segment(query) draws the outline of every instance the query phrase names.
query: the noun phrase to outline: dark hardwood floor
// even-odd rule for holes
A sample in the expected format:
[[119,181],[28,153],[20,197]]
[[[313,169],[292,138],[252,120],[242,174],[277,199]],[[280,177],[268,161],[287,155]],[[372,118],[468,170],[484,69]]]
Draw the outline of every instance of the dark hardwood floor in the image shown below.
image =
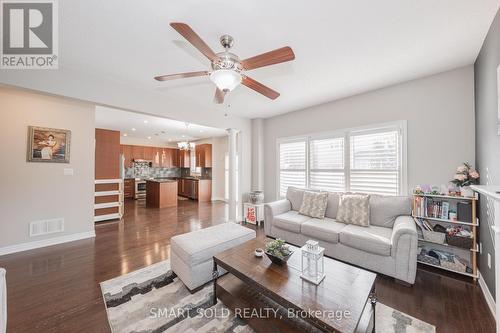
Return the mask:
[[[99,284],[98,283],[169,258],[170,238],[175,235],[221,223],[227,219],[227,206],[223,203],[199,203],[181,200],[178,207],[159,209],[145,208],[145,204],[132,201],[126,202],[124,219],[119,222],[110,222],[96,225],[96,239],[79,241],[0,257],[0,266],[7,269],[8,307],[8,332],[110,332]],[[495,332],[495,323],[479,287],[465,280],[442,274],[432,270],[418,270],[416,284],[411,288],[396,283],[391,278],[379,276],[376,284],[378,299],[385,304],[435,325],[438,332]],[[263,231],[259,228],[258,236],[263,238]]]

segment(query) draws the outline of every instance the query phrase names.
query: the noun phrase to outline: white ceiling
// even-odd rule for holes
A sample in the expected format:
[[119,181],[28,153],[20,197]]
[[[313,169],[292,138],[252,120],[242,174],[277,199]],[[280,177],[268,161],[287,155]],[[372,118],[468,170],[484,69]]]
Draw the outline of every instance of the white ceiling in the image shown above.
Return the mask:
[[136,138],[143,142],[149,140],[152,142],[173,143],[180,141],[190,140],[197,140],[210,137],[226,136],[225,130],[221,129],[203,126],[195,124],[190,124],[186,129],[186,123],[170,119],[163,118],[127,111],[101,106],[96,106],[95,117],[96,128],[100,128],[120,131],[121,135],[129,138]]
[[207,78],[193,78],[167,82],[156,82],[152,77],[156,75],[209,69],[209,62],[168,25],[174,21],[187,23],[217,52],[221,51],[219,36],[228,32],[236,39],[232,51],[244,59],[251,56],[287,45],[293,48],[296,55],[295,61],[250,71],[249,76],[280,92],[281,96],[273,102],[241,85],[226,99],[235,115],[252,118],[273,116],[366,91],[463,66],[473,63],[499,5],[500,0],[382,0],[378,1],[368,0],[349,1],[345,0],[292,1],[176,0],[133,1],[129,0],[60,0],[60,66],[77,70],[133,87],[138,87],[178,99],[196,99],[198,103],[212,110],[214,86]]

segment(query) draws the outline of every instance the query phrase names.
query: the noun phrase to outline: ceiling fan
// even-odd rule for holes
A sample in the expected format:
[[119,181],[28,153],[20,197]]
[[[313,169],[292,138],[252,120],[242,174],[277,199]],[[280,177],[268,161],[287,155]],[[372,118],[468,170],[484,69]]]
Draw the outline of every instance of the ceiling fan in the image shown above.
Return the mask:
[[222,104],[226,94],[236,88],[240,83],[257,92],[273,100],[277,98],[280,94],[274,90],[258,82],[243,74],[244,71],[252,70],[257,68],[294,60],[295,56],[292,49],[287,46],[243,60],[228,50],[234,45],[234,39],[228,35],[224,35],[220,37],[220,42],[225,50],[215,54],[210,47],[185,23],[170,23],[170,26],[174,29],[211,61],[211,70],[207,71],[200,71],[157,76],[154,78],[159,81],[164,81],[182,78],[205,76],[209,76],[210,80],[216,85],[216,89],[214,99],[215,103]]

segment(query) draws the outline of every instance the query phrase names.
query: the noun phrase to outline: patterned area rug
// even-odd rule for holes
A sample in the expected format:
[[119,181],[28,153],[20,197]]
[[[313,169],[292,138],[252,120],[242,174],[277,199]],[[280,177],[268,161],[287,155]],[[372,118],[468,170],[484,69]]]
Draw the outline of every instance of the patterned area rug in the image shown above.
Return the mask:
[[[170,262],[167,260],[101,283],[101,289],[103,294],[110,326],[113,333],[149,332],[153,333],[168,332],[204,332],[217,333],[221,332],[248,333],[254,332],[244,321],[232,315],[226,307],[220,302],[213,307],[211,303],[213,288],[210,284],[192,295],[175,274],[170,269]],[[390,333],[435,333],[435,327],[410,316],[379,303],[376,310],[377,320],[376,319],[377,332]]]

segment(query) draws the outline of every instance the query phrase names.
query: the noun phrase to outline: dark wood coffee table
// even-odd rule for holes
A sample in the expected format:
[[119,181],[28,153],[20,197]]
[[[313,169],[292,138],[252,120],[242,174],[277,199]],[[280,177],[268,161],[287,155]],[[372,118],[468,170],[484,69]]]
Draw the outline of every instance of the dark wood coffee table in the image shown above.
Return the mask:
[[[294,253],[285,266],[273,264],[265,255],[261,258],[254,257],[255,248],[265,248],[265,243],[271,240],[255,239],[214,256],[214,303],[219,299],[258,332],[294,332],[317,331],[350,333],[357,332],[365,332],[368,327],[374,326],[375,288],[376,274],[329,258],[324,257],[326,278],[317,286],[300,278],[301,266],[301,249],[291,246]],[[216,272],[219,265],[230,273],[219,277]],[[269,311],[269,307],[280,310],[275,312]]]

